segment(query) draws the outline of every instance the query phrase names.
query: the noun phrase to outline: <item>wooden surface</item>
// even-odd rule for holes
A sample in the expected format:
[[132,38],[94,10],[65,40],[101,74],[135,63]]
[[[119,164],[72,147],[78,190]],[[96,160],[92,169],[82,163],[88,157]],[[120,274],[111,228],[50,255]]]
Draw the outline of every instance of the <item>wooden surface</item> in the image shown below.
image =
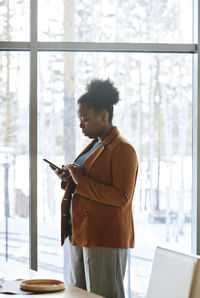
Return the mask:
[[29,280],[25,280],[20,283],[20,287],[22,290],[36,292],[53,292],[65,289],[65,285],[63,281],[52,279],[31,279]]
[[[81,298],[85,297],[92,298],[98,298],[103,297],[92,293],[91,293],[79,288],[69,285],[65,284],[65,289],[61,291],[57,292],[48,293],[36,294],[31,294],[31,298],[40,298],[45,295],[45,298]],[[17,270],[13,269],[13,270],[6,271],[4,272],[4,276],[5,280],[28,279],[27,280],[33,279],[48,278],[50,278],[49,277],[32,270]],[[12,296],[12,298],[13,298],[13,294],[4,294],[0,293],[0,298],[4,298]],[[16,298],[21,298],[30,297],[30,295],[22,295],[18,294]]]

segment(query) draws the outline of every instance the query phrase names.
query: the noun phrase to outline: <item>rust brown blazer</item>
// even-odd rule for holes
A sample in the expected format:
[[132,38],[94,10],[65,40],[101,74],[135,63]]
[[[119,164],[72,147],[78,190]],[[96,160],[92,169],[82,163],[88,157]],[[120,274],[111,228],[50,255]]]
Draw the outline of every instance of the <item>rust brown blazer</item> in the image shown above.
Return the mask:
[[[72,179],[67,183],[61,205],[61,245],[63,245],[64,241],[69,234],[71,227],[72,229],[72,245],[89,247],[96,246],[106,247],[129,248],[134,247],[134,230],[132,210],[132,202],[136,181],[138,169],[138,162],[136,153],[134,149],[120,134],[116,126],[114,127],[110,134],[106,137],[100,145],[85,161],[83,165],[84,175],[80,179],[77,185],[74,184]],[[85,152],[87,152],[96,141],[95,139],[81,152],[79,156]],[[69,222],[69,213],[70,203],[72,203],[72,227]]]

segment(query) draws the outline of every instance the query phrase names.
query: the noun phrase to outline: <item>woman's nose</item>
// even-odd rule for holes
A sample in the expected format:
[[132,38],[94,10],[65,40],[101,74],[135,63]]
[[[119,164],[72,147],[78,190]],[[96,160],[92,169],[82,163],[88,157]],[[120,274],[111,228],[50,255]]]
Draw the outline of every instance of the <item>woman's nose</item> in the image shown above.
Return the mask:
[[82,128],[84,127],[83,121],[80,121],[80,126],[79,124],[80,128]]

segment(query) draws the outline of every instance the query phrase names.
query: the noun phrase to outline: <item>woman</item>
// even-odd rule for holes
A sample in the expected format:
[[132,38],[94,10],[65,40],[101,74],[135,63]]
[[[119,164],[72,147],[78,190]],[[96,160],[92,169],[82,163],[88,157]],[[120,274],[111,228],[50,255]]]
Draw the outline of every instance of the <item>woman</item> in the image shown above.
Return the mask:
[[69,173],[56,174],[62,179],[62,187],[66,187],[61,206],[61,245],[69,235],[69,242],[70,250],[69,254],[70,268],[70,279],[72,284],[76,286],[109,298],[109,297],[120,298],[124,297],[123,279],[125,272],[128,252],[128,248],[134,247],[134,233],[132,211],[132,199],[134,192],[136,182],[138,167],[138,160],[134,149],[120,134],[117,128],[113,126],[112,122],[113,114],[113,107],[119,100],[119,93],[110,80],[93,80],[87,87],[87,92],[78,99],[78,114],[80,121],[80,127],[84,135],[92,139],[91,143],[85,148],[73,163],[62,168]]

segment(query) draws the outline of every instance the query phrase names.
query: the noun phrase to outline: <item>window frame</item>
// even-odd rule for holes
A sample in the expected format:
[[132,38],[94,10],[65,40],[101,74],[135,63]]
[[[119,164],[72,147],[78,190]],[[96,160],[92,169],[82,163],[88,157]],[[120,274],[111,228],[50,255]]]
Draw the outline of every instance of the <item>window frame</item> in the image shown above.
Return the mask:
[[200,183],[198,183],[200,180],[200,103],[200,48],[199,44],[200,40],[200,0],[193,0],[193,43],[185,44],[150,43],[107,43],[85,42],[39,42],[37,31],[37,14],[38,0],[32,0],[30,3],[30,42],[16,42],[0,41],[0,51],[30,51],[30,71],[29,122],[29,149],[30,171],[30,179],[29,222],[29,241],[30,249],[29,264],[31,269],[38,270],[38,250],[37,235],[38,231],[37,222],[37,74],[38,70],[37,59],[37,53],[41,51],[78,52],[109,52],[150,53],[193,54],[193,118],[192,127],[193,133],[192,138],[193,146],[192,153],[193,165],[192,206],[192,253],[196,254],[200,254]]

